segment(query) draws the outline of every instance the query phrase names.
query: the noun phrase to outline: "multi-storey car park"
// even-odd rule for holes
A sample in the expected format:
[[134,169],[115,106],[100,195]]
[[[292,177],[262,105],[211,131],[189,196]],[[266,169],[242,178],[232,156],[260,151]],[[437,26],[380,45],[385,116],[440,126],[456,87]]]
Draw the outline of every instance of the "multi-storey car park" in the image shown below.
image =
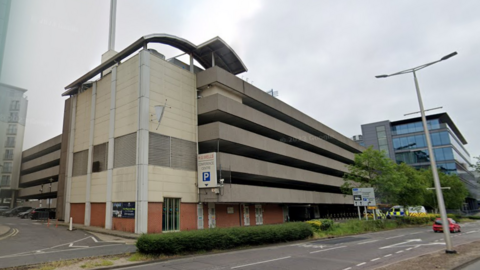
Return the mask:
[[[179,37],[162,34],[153,34],[139,39],[66,87],[63,95],[71,97],[66,101],[62,153],[66,168],[59,176],[57,204],[65,204],[65,210],[56,214],[66,221],[71,217],[75,223],[141,233],[190,230],[215,227],[250,226],[321,217],[336,214],[356,213],[352,198],[341,193],[342,177],[347,170],[346,165],[353,163],[354,155],[366,149],[339,133],[241,79],[235,76],[247,70],[240,58],[223,40],[217,37],[197,46]],[[213,187],[200,188],[197,173],[197,155],[215,153],[216,179]],[[165,56],[147,47],[152,42],[170,45],[181,50],[191,57],[189,65],[174,58],[165,61]],[[159,108],[163,108],[163,116],[160,122],[156,115]],[[194,66],[194,59],[201,67]]]

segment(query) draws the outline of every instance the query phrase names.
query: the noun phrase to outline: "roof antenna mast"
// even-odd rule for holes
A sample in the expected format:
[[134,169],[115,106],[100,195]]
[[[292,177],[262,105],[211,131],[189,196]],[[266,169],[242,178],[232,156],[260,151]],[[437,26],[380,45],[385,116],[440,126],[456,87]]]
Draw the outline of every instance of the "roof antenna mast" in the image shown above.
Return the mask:
[[109,39],[108,50],[110,50],[114,51],[115,43],[115,38],[116,18],[116,12],[117,0],[111,0],[110,9],[110,20],[109,35]]

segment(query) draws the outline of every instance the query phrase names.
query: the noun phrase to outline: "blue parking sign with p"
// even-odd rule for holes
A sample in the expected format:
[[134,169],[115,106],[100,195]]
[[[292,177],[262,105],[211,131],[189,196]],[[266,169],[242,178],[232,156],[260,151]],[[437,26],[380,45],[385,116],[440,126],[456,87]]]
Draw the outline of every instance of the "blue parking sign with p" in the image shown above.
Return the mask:
[[210,172],[203,172],[203,181],[206,182],[210,181]]

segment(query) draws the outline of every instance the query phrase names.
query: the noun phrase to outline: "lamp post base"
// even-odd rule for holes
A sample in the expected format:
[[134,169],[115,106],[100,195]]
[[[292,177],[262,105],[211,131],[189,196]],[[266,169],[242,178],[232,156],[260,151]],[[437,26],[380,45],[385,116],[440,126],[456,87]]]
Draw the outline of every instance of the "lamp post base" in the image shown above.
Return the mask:
[[448,254],[457,254],[457,251],[455,250],[446,250],[445,253]]

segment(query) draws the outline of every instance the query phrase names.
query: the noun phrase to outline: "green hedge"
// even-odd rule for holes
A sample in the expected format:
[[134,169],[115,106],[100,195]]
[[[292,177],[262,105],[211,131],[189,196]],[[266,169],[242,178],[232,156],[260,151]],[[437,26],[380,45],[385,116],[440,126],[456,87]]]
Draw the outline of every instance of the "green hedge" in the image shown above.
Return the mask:
[[294,222],[285,224],[245,227],[207,229],[174,233],[152,234],[143,234],[137,241],[136,246],[139,252],[147,254],[164,254],[168,255],[188,253],[200,251],[221,250],[234,248],[244,246],[250,246],[275,243],[305,239],[313,235],[313,231],[310,225],[300,222]]

